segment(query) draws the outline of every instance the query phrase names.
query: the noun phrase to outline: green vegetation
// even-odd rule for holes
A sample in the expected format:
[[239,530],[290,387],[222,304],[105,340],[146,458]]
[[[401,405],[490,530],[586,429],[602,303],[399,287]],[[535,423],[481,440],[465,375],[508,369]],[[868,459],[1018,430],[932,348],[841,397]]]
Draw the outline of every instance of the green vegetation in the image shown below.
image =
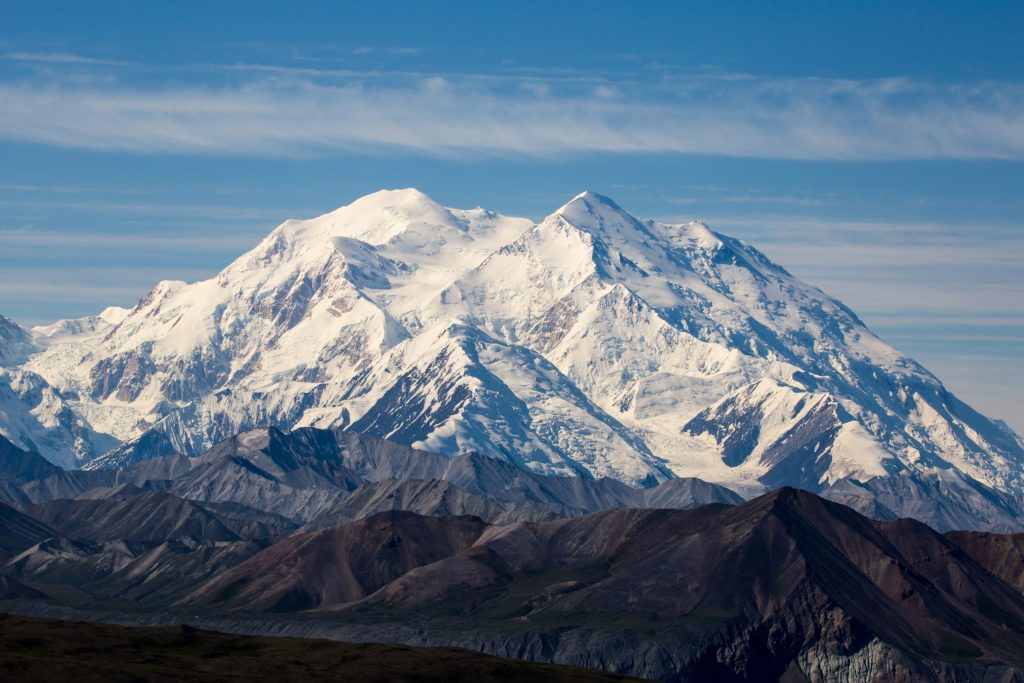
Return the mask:
[[575,681],[597,683],[633,680],[609,674],[570,667],[505,659],[453,648],[420,648],[396,645],[339,643],[334,641],[242,636],[203,631],[184,626],[173,628],[137,628],[77,622],[48,620],[0,614],[0,681],[63,681],[116,683],[122,681],[324,681],[410,683],[444,682],[495,683]]

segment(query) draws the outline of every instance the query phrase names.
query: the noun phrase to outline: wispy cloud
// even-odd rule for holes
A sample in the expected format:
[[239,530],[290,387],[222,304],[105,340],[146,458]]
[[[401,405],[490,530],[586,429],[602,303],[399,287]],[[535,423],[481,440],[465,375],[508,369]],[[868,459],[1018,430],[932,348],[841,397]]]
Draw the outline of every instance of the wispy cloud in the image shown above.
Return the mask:
[[260,237],[254,231],[236,232],[183,231],[168,233],[136,233],[132,234],[73,231],[41,231],[24,229],[10,230],[0,230],[0,246],[10,254],[20,251],[30,255],[42,248],[55,249],[64,251],[73,250],[79,254],[83,251],[100,251],[110,255],[122,254],[126,256],[139,249],[151,250],[155,249],[207,253],[213,250],[231,254],[239,253],[252,246]]
[[438,155],[555,155],[567,153],[674,153],[796,159],[1024,159],[1024,85],[1013,83],[942,85],[899,79],[864,81],[816,79],[766,79],[742,74],[678,75],[640,82],[595,83],[590,76],[577,86],[557,79],[403,75],[402,79],[338,71],[329,84],[305,69],[266,67],[263,72],[251,66],[244,84],[181,86],[78,85],[62,80],[44,83],[18,81],[0,84],[0,134],[2,138],[60,146],[147,153],[201,153],[280,156],[322,154],[345,150],[386,153],[404,150]]
[[275,225],[290,217],[306,216],[311,213],[307,208],[303,210],[254,206],[232,205],[176,204],[157,202],[130,202],[99,199],[83,201],[41,200],[30,200],[22,199],[6,200],[0,199],[0,209],[56,209],[114,215],[157,216],[163,219],[182,217],[201,219],[209,222],[250,223],[255,221],[266,222]]
[[60,65],[115,66],[123,66],[130,63],[124,61],[92,57],[63,52],[10,52],[2,55],[2,59],[10,61]]

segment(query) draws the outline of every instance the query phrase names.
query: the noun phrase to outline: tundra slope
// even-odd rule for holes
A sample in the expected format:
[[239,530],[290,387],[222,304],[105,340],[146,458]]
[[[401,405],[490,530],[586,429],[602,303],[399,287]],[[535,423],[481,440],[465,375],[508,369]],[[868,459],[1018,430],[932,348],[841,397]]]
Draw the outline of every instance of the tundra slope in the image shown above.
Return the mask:
[[[487,211],[446,209],[414,189],[374,193],[316,219],[286,222],[213,278],[197,283],[162,281],[130,311],[109,309],[96,318],[11,333],[18,350],[1,354],[5,365],[45,381],[67,419],[46,418],[62,439],[46,443],[18,424],[17,407],[0,420],[0,431],[58,461],[69,438],[81,465],[94,458],[105,433],[125,442],[95,467],[118,466],[151,455],[198,454],[232,435],[258,425],[344,427],[447,455],[473,450],[542,473],[615,478],[646,486],[681,474],[723,484],[749,495],[785,484],[828,493],[836,486],[846,501],[884,516],[915,514],[932,523],[999,529],[1020,526],[1024,449],[1018,436],[957,400],[924,368],[880,340],[847,307],[795,278],[748,244],[711,231],[702,222],[668,225],[637,219],[600,194],[584,193],[536,224]],[[953,510],[935,513],[936,496],[952,501]]]

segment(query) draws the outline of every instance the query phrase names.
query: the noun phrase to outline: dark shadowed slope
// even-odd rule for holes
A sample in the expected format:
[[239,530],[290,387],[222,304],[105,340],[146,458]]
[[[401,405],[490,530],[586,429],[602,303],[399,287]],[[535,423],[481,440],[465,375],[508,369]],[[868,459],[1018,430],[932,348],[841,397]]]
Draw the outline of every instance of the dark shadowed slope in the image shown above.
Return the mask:
[[98,542],[121,540],[154,543],[187,539],[198,542],[236,541],[240,539],[273,542],[293,532],[298,526],[284,517],[234,503],[205,503],[201,505],[161,491],[140,489],[132,484],[124,484],[116,487],[93,489],[72,500],[61,499],[25,507],[28,514],[57,528],[66,536]]
[[34,479],[23,484],[21,488],[25,495],[34,503],[43,503],[53,500],[75,498],[96,488],[109,488],[127,484],[147,488],[166,489],[171,480],[183,475],[191,468],[192,460],[184,456],[169,456],[144,461],[119,470],[81,470],[61,471],[41,479]]
[[337,504],[310,522],[306,529],[318,529],[340,525],[381,512],[391,510],[402,510],[430,516],[474,516],[492,524],[502,524],[520,521],[542,521],[556,518],[563,509],[555,506],[543,506],[527,503],[500,503],[493,499],[471,494],[449,482],[441,480],[384,480],[364,484],[352,492]]
[[687,478],[670,480],[651,488],[634,488],[611,478],[593,479],[582,477],[545,476],[523,470],[508,462],[474,453],[452,457],[439,477],[471,493],[490,497],[505,503],[526,503],[561,508],[564,514],[595,511],[623,507],[657,507],[685,509],[714,502],[732,504],[743,503],[742,497],[725,487]]
[[39,454],[19,449],[0,433],[0,479],[5,479],[16,484],[21,484],[33,480],[45,478],[63,471],[61,468],[49,462]]
[[995,534],[975,532],[958,532],[948,532],[946,536],[966,551],[972,558],[991,572],[1024,593],[1024,534]]
[[175,445],[162,430],[153,429],[145,432],[139,437],[123,443],[84,465],[82,469],[89,471],[122,469],[137,463],[156,458],[180,455]]
[[203,586],[184,601],[190,605],[216,605],[249,610],[289,611],[350,602],[361,599],[412,569],[449,557],[470,546],[487,526],[481,520],[464,517],[437,518],[396,511],[383,513],[350,524],[292,536],[278,543]]
[[[352,609],[393,615],[434,613],[442,621],[464,618],[516,620],[550,629],[581,628],[602,632],[641,627],[661,633],[657,638],[637,640],[636,647],[657,645],[661,653],[638,668],[618,669],[625,652],[603,658],[577,651],[570,638],[562,660],[649,675],[663,675],[657,656],[675,657],[680,678],[732,674],[751,681],[756,670],[773,679],[795,666],[828,668],[838,653],[850,658],[843,666],[873,656],[913,678],[931,670],[940,680],[951,675],[952,666],[987,668],[992,661],[1024,666],[1024,596],[974,561],[956,545],[921,523],[908,520],[880,523],[806,493],[785,489],[735,508],[707,506],[691,512],[618,510],[567,520],[490,529],[470,551],[408,573]],[[977,669],[963,677],[974,681]]]
[[149,491],[125,498],[74,500],[58,500],[28,508],[29,514],[59,529],[66,536],[97,542],[116,540],[155,542],[187,538],[203,541],[237,541],[240,537],[217,517],[195,504],[172,495],[156,491]]
[[644,507],[667,509],[689,509],[712,503],[721,503],[731,505],[743,504],[744,499],[729,489],[719,485],[709,483],[697,478],[681,477],[666,481],[659,485],[642,491]]
[[4,561],[31,546],[48,538],[59,536],[58,532],[41,522],[3,503],[0,503],[0,561]]

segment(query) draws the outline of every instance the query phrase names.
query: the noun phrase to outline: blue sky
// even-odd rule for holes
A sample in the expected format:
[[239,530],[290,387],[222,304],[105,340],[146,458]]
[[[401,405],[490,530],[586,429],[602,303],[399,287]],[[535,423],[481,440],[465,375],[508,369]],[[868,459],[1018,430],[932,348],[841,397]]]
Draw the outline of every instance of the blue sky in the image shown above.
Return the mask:
[[0,312],[27,324],[92,313],[110,304],[130,305],[162,278],[198,279],[213,273],[285,218],[315,215],[382,187],[416,186],[449,206],[477,206],[539,218],[584,188],[606,193],[635,214],[666,220],[703,219],[719,231],[748,239],[792,271],[846,302],[880,335],[925,364],[966,400],[1024,432],[1024,171],[1024,6],[1020,3],[679,3],[295,3],[287,9],[268,3],[4,2],[0,29]]

